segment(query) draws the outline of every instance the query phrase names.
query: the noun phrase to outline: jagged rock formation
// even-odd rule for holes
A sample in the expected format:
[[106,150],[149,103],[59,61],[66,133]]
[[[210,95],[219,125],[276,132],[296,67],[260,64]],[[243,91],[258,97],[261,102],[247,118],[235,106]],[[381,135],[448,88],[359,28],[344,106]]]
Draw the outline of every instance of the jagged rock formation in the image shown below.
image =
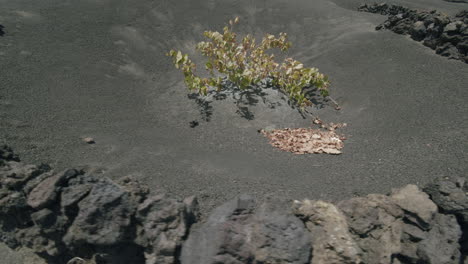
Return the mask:
[[105,177],[98,177],[80,170],[72,169],[57,173],[50,172],[47,166],[23,165],[9,147],[3,146],[0,151],[0,240],[12,248],[23,246],[31,248],[49,263],[65,263],[74,258],[70,263],[81,263],[79,259],[87,259],[95,263],[176,263],[182,242],[185,238],[191,224],[195,222],[197,214],[197,201],[193,197],[180,201],[167,197],[163,194],[149,195],[148,189],[132,179],[124,178],[118,184]]
[[458,3],[468,3],[468,0],[445,0],[443,1]]
[[413,184],[394,190],[389,195],[371,194],[364,197],[357,197],[334,204],[323,201],[296,201],[291,205],[276,199],[270,199],[263,203],[258,203],[248,195],[243,195],[215,209],[204,223],[195,230],[190,230],[198,215],[196,198],[191,197],[182,201],[168,197],[162,193],[151,194],[147,188],[131,178],[126,177],[116,182],[83,170],[71,169],[58,173],[53,172],[47,165],[36,166],[23,164],[10,148],[3,145],[0,149],[0,240],[12,248],[26,247],[30,248],[49,263],[66,263],[70,264],[99,263],[185,264],[234,263],[302,263],[306,264],[337,263],[431,263],[435,264],[468,263],[468,180],[461,177],[447,177],[434,181],[422,190]]
[[345,215],[334,205],[330,203],[322,201],[314,201],[306,200],[302,202],[296,201],[294,204],[294,213],[302,219],[310,233],[310,237],[312,246],[313,263],[321,264],[330,263],[328,264],[351,263],[362,263],[363,252],[352,237]]
[[437,54],[453,59],[460,60],[468,64],[468,10],[461,11],[454,17],[450,17],[442,13],[435,11],[424,11],[412,10],[401,6],[384,4],[374,4],[370,5],[364,4],[358,8],[359,11],[375,13],[389,16],[387,20],[376,27],[377,30],[388,29],[399,34],[410,35],[413,40],[420,41],[425,45],[435,50]]
[[337,206],[321,201],[312,201],[296,202],[296,212],[305,222],[311,233],[315,234],[313,263],[457,263],[460,259],[459,245],[458,241],[461,236],[461,230],[457,223],[455,216],[438,213],[437,206],[430,200],[428,195],[420,190],[414,185],[409,185],[401,189],[395,190],[390,196],[373,194],[340,202]]
[[191,233],[182,250],[182,263],[192,264],[207,263],[205,264],[228,263],[238,264],[247,263],[307,263],[310,258],[310,239],[302,222],[288,210],[288,206],[278,201],[270,201],[258,206],[251,197],[244,195],[225,204],[214,210],[207,221],[200,229]]
[[445,177],[425,187],[424,191],[429,194],[434,203],[436,203],[442,213],[449,215],[454,215],[457,219],[463,233],[463,235],[459,242],[460,242],[462,255],[464,255],[464,263],[468,263],[468,182],[466,178],[456,177]]

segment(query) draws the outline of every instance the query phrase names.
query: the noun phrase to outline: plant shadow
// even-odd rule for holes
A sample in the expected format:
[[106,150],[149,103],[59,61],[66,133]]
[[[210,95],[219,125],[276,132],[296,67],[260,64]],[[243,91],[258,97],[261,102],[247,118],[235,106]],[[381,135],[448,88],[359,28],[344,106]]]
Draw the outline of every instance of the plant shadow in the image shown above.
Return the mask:
[[[297,106],[294,101],[290,100],[286,94],[277,87],[274,86],[271,79],[262,80],[259,84],[255,85],[243,90],[238,87],[233,83],[225,79],[223,83],[221,91],[209,90],[205,96],[198,93],[192,93],[188,95],[188,98],[195,101],[199,109],[201,119],[207,122],[211,121],[214,110],[212,103],[216,101],[221,101],[230,98],[233,100],[237,109],[236,114],[245,119],[250,121],[255,119],[255,114],[250,108],[257,105],[261,102],[269,108],[274,109],[286,104],[293,109],[297,110],[300,115],[305,119],[310,116],[310,112]],[[314,107],[320,109],[324,107],[327,103],[327,99],[320,95],[320,91],[313,87],[308,87],[304,89],[306,97],[312,102]],[[271,91],[275,91],[274,95],[272,95]]]
[[0,36],[4,36],[5,35],[4,26],[0,24]]

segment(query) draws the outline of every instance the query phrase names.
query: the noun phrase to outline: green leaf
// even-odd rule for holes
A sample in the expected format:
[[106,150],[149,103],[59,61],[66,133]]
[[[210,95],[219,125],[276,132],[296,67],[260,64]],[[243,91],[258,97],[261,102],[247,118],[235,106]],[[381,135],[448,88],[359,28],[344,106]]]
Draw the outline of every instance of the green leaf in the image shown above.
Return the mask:
[[213,69],[213,65],[212,65],[211,61],[208,61],[206,64],[207,71],[208,70],[212,70]]
[[329,79],[315,68],[305,68],[303,64],[291,58],[286,58],[282,64],[275,62],[275,57],[267,49],[277,48],[283,51],[288,49],[291,45],[287,40],[287,33],[280,33],[278,37],[267,33],[260,43],[256,46],[254,37],[249,34],[243,38],[241,42],[237,44],[236,33],[232,32],[232,26],[238,22],[238,17],[234,20],[229,21],[230,27],[224,27],[222,32],[206,31],[202,34],[209,39],[205,42],[200,42],[195,47],[208,59],[204,66],[211,76],[210,78],[201,78],[194,74],[196,66],[189,58],[187,54],[183,55],[181,51],[171,50],[166,55],[171,56],[176,68],[180,69],[184,75],[186,85],[191,89],[195,89],[202,93],[207,93],[208,88],[216,87],[219,92],[222,88],[222,78],[214,75],[214,70],[221,74],[227,75],[228,79],[243,89],[248,89],[252,84],[256,84],[266,77],[271,77],[274,85],[289,96],[295,102],[302,107],[311,103],[303,93],[305,87],[314,87],[320,90],[321,96],[328,96]]
[[320,91],[321,95],[324,97],[330,96],[329,95],[329,91],[325,89],[321,90]]
[[169,53],[168,53],[165,55],[169,56],[173,57],[176,53],[176,51],[174,50],[170,50]]
[[208,84],[211,86],[216,86],[217,84],[215,79],[214,78],[210,78],[208,81]]

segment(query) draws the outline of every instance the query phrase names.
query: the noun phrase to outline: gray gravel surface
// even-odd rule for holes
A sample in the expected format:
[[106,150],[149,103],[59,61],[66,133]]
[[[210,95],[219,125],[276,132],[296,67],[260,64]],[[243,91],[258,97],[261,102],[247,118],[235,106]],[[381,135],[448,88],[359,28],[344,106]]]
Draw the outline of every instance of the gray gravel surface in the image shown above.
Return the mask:
[[[241,193],[249,193],[259,198],[272,194],[294,200],[300,198],[339,200],[358,194],[390,192],[391,188],[411,183],[421,185],[437,176],[462,174],[467,172],[468,94],[468,65],[436,55],[434,51],[406,37],[387,31],[374,31],[375,26],[385,20],[384,16],[354,11],[362,1],[347,0],[197,1],[140,0],[136,1],[112,0],[61,1],[1,0],[0,21],[5,33],[0,39],[0,141],[11,145],[27,163],[49,162],[56,169],[84,165],[102,169],[111,179],[132,174],[154,189],[161,188],[179,197],[199,195],[204,212]],[[343,155],[295,155],[272,148],[256,130],[267,127],[297,127],[310,125],[311,119],[304,119],[275,95],[269,96],[281,104],[274,108],[260,99],[250,109],[254,116],[252,121],[238,115],[232,100],[214,101],[211,122],[202,121],[196,102],[188,99],[181,73],[174,68],[165,54],[171,48],[181,49],[192,55],[203,30],[210,29],[221,30],[226,21],[240,15],[239,32],[257,34],[287,32],[294,45],[288,54],[310,66],[317,67],[332,79],[331,94],[342,106],[339,112],[329,105],[312,111],[327,122],[346,122],[349,126],[341,131],[348,137]],[[392,1],[416,8],[435,9],[451,14],[468,8],[467,4],[434,0]],[[91,136],[97,143],[88,145],[81,140]],[[192,129],[188,123],[198,119],[199,125]]]

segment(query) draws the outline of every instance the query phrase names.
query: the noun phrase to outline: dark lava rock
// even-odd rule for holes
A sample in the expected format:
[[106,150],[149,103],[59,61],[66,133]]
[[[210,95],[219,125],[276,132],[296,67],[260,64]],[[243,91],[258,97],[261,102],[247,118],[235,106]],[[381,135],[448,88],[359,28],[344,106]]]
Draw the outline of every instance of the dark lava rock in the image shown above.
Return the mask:
[[445,178],[438,179],[424,188],[424,191],[429,194],[431,198],[438,207],[442,213],[456,216],[457,220],[461,227],[463,235],[460,241],[462,253],[467,259],[468,253],[468,180],[464,177],[443,177]]
[[446,43],[442,45],[437,47],[436,49],[436,53],[442,56],[447,57],[453,59],[460,59],[460,56],[457,48],[450,43]]
[[136,218],[139,223],[137,227],[137,234],[136,243],[145,249],[146,264],[177,263],[177,258],[181,248],[182,243],[187,235],[190,227],[196,220],[198,209],[198,205],[197,200],[193,197],[186,198],[182,204],[174,199],[167,198],[163,193],[149,198],[139,205]]
[[243,195],[215,209],[205,224],[190,234],[188,239],[183,246],[181,260],[183,264],[235,263],[308,263],[311,247],[311,242],[309,234],[300,220],[290,213],[285,204],[275,201],[270,201],[257,207],[252,197]]
[[[409,185],[392,191],[390,195],[371,194],[365,197],[357,197],[334,204],[322,201],[295,201],[292,207],[280,201],[271,199],[259,205],[249,196],[241,196],[215,209],[206,221],[196,230],[189,230],[198,217],[198,203],[194,196],[181,200],[171,198],[162,192],[151,194],[148,188],[131,177],[125,177],[116,182],[102,176],[98,177],[88,172],[72,169],[57,173],[50,171],[48,166],[23,165],[9,147],[1,147],[0,164],[0,240],[12,248],[29,247],[48,263],[87,264],[117,264],[124,263],[167,264],[252,263],[349,264],[424,263],[435,264],[468,263],[468,182],[466,178],[456,177],[439,179],[425,188],[423,193],[416,185]],[[451,32],[462,29],[457,23],[445,32]]]
[[468,0],[445,0],[443,1],[458,3],[468,3]]
[[352,237],[346,218],[342,212],[334,205],[330,203],[322,201],[314,201],[306,200],[302,202],[295,201],[294,206],[294,212],[305,224],[307,228],[311,233],[311,239],[313,247],[311,263],[346,264],[362,263],[363,252]]
[[461,11],[455,17],[451,17],[436,11],[421,11],[409,9],[401,6],[394,5],[390,5],[384,4],[361,5],[358,9],[360,11],[380,14],[389,16],[387,20],[376,27],[376,30],[388,29],[399,34],[410,35],[413,40],[422,41],[424,45],[435,50],[437,54],[447,57],[451,59],[460,60],[468,63],[468,47],[468,10]]
[[460,259],[460,246],[457,242],[461,236],[461,231],[456,219],[453,215],[448,215],[440,214],[435,203],[429,199],[429,195],[421,191],[414,185],[408,185],[405,187],[393,191],[391,196],[395,201],[404,211],[401,242],[402,252],[397,256],[409,263],[444,263],[449,264]]
[[408,9],[404,7],[395,5],[389,5],[385,3],[377,3],[373,4],[364,4],[359,7],[358,6],[358,11],[365,12],[375,13],[383,15],[397,15],[405,13],[409,10]]
[[49,229],[55,222],[55,216],[53,211],[49,209],[46,208],[31,214],[31,219],[33,220],[34,224],[43,229]]
[[86,196],[77,203],[77,214],[74,218],[63,239],[64,243],[69,247],[76,248],[86,244],[101,246],[109,246],[123,241],[127,238],[131,222],[131,218],[135,213],[136,203],[129,198],[129,194],[121,187],[109,180],[105,179],[95,184]]
[[57,191],[59,191],[55,188],[61,186],[68,179],[77,176],[79,172],[73,169],[51,176],[45,179],[41,182],[29,193],[27,201],[28,205],[35,209],[40,209],[53,202],[56,200]]
[[428,195],[424,192],[420,191],[418,187],[414,185],[408,185],[400,189],[394,190],[391,195],[391,197],[400,208],[402,208],[405,213],[404,217],[405,217],[406,222],[416,225],[422,229],[426,230],[429,229],[434,216],[437,212],[437,206],[430,200]]
[[363,263],[391,263],[393,256],[398,254],[401,250],[401,240],[403,211],[393,200],[387,196],[381,195],[370,195],[366,197],[355,198],[345,201],[339,202],[338,207],[344,214],[348,223],[350,231],[354,240],[362,251],[367,252],[363,256]]
[[0,167],[0,240],[12,248],[23,246],[30,248],[49,263],[172,263],[176,263],[182,241],[186,237],[191,224],[195,222],[198,213],[196,198],[188,198],[184,201],[169,198],[163,195],[149,196],[148,188],[128,177],[121,180],[119,185],[105,177],[97,177],[80,170],[71,169],[60,173],[47,172],[47,166],[34,166],[21,164],[10,149],[3,146]]
[[9,146],[3,145],[1,145],[0,148],[0,161],[14,161],[19,162],[20,160],[18,156],[19,155],[14,154],[12,150]]
[[424,21],[416,21],[410,29],[410,33],[412,38],[417,41],[419,41],[423,40],[427,33],[427,29],[424,23]]
[[401,263],[455,263],[460,260],[460,254],[458,240],[462,234],[454,216],[437,213],[437,206],[430,200],[428,195],[413,185],[409,185],[401,189],[394,190],[391,196],[379,195],[370,195],[339,202],[338,207],[346,217],[350,232],[354,241],[364,253],[362,257],[363,263],[393,263],[397,260]]
[[456,215],[459,217],[463,224],[468,225],[468,180],[463,177],[445,177],[435,181],[424,188],[424,191],[429,194],[432,200],[441,210],[444,213]]
[[416,253],[419,258],[413,263],[420,263],[445,264],[456,263],[460,258],[460,246],[457,242],[461,236],[461,231],[456,219],[453,215],[436,214],[432,223],[432,227],[425,235],[424,239],[418,244]]

